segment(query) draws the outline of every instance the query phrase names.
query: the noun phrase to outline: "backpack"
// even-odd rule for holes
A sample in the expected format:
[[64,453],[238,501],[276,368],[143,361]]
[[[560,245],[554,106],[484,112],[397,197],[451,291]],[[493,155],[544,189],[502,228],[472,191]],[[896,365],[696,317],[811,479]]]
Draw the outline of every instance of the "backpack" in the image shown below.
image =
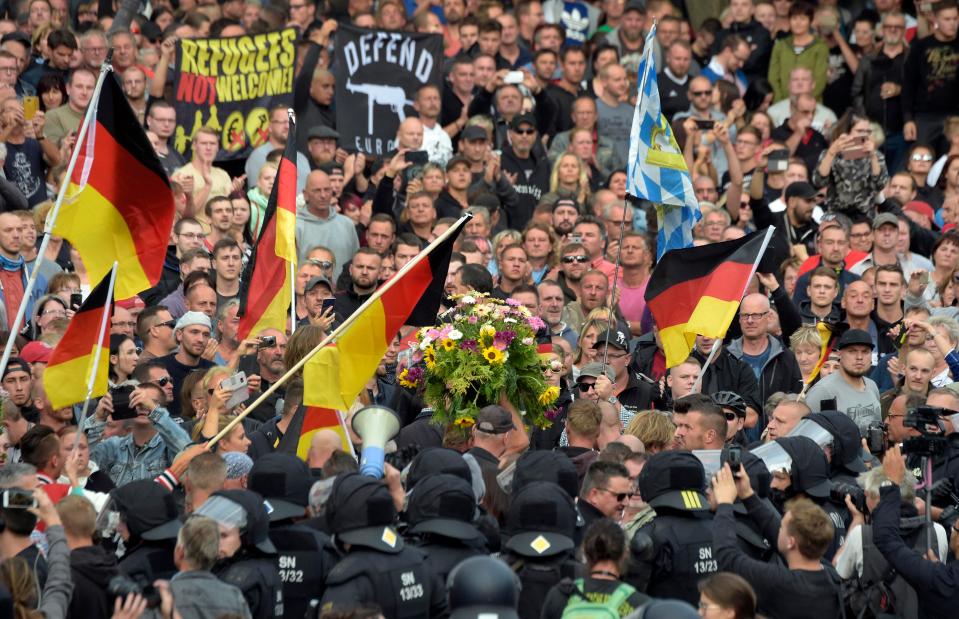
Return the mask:
[[620,583],[616,589],[607,599],[604,603],[590,601],[584,592],[584,579],[580,578],[573,581],[573,590],[560,619],[620,619],[619,608],[636,590],[628,584]]
[[[873,533],[871,525],[862,525],[863,575],[843,582],[842,588],[843,602],[847,616],[853,619],[890,619],[916,617],[918,612],[918,602],[916,592],[883,557],[873,543]],[[922,526],[909,535],[914,537],[912,545],[913,549],[921,553],[925,552],[925,522],[917,519],[902,519],[905,525],[914,520],[924,522]]]

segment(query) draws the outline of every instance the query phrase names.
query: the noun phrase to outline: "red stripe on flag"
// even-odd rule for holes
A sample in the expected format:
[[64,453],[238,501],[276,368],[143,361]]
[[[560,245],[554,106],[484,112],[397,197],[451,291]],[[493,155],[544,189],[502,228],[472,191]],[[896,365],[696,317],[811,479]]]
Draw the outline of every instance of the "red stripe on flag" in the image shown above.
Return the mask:
[[671,286],[647,302],[651,312],[656,317],[658,328],[664,329],[674,325],[685,324],[689,319],[701,298],[708,296],[725,301],[740,302],[741,287],[731,286],[729,282],[742,282],[752,271],[752,265],[738,262],[723,262],[708,275],[694,279],[679,282]]
[[339,417],[335,410],[327,408],[308,406],[305,411],[301,435],[319,429],[339,426]]

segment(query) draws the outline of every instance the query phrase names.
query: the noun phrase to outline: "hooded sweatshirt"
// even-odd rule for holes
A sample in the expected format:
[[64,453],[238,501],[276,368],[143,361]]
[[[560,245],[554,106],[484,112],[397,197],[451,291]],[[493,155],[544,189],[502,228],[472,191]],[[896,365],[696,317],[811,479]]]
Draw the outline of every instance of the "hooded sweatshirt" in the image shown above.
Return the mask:
[[348,263],[359,248],[359,241],[353,221],[347,217],[336,212],[332,204],[327,218],[320,218],[309,211],[306,206],[298,206],[296,221],[296,242],[299,262],[304,262],[310,249],[319,245],[326,247],[333,252],[336,262],[332,280],[336,280],[344,264]]
[[72,617],[110,617],[113,613],[113,596],[108,593],[108,586],[111,579],[119,573],[115,556],[99,545],[74,549],[70,554],[71,577],[74,584],[74,588],[68,614]]

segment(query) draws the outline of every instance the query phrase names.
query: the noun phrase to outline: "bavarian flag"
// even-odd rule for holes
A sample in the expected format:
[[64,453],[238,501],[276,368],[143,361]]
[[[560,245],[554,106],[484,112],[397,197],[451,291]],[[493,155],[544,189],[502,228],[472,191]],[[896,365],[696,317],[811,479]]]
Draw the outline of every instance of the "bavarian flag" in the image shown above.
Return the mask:
[[375,372],[389,345],[403,324],[422,326],[435,324],[440,303],[442,299],[453,243],[470,217],[460,218],[448,231],[442,241],[436,241],[413,259],[411,269],[397,273],[381,294],[373,296],[366,306],[348,319],[352,321],[333,344],[324,347],[304,366],[304,403],[308,405],[348,411],[358,395]]
[[[86,399],[89,379],[93,368],[94,359],[99,355],[99,360],[91,397],[99,397],[106,394],[108,386],[109,358],[109,330],[103,322],[109,319],[111,300],[110,273],[109,272],[91,292],[69,323],[64,334],[52,352],[49,362],[43,374],[43,384],[48,398],[54,410],[82,402]],[[102,339],[98,337],[102,333]]]
[[723,338],[736,313],[749,281],[754,273],[773,231],[771,227],[740,239],[667,252],[655,268],[649,280],[645,294],[647,304],[658,328],[667,367],[677,366],[688,358],[697,334],[713,338]]
[[115,286],[115,297],[121,299],[129,298],[156,284],[160,277],[174,220],[175,210],[170,183],[142,127],[128,104],[116,79],[109,74],[103,78],[99,97],[91,101],[92,110],[84,140],[76,145],[79,150],[65,197],[51,234],[67,239],[79,253],[92,281],[104,278],[111,270],[115,261],[119,264]]
[[291,265],[296,263],[295,231],[297,182],[295,125],[291,117],[287,142],[277,172],[258,237],[241,280],[238,341],[253,336],[268,328],[285,332],[291,300]]

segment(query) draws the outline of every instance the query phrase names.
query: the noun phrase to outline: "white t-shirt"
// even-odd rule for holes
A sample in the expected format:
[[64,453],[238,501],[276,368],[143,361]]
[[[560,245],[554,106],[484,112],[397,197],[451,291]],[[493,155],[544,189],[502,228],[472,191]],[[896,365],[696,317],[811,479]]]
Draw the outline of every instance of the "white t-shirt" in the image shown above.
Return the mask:
[[[842,579],[848,579],[854,576],[861,576],[863,571],[862,527],[857,526],[846,534],[845,550],[837,556],[835,566],[838,573]],[[937,523],[933,523],[937,541],[938,557],[947,557],[949,552],[947,536],[944,528]]]

